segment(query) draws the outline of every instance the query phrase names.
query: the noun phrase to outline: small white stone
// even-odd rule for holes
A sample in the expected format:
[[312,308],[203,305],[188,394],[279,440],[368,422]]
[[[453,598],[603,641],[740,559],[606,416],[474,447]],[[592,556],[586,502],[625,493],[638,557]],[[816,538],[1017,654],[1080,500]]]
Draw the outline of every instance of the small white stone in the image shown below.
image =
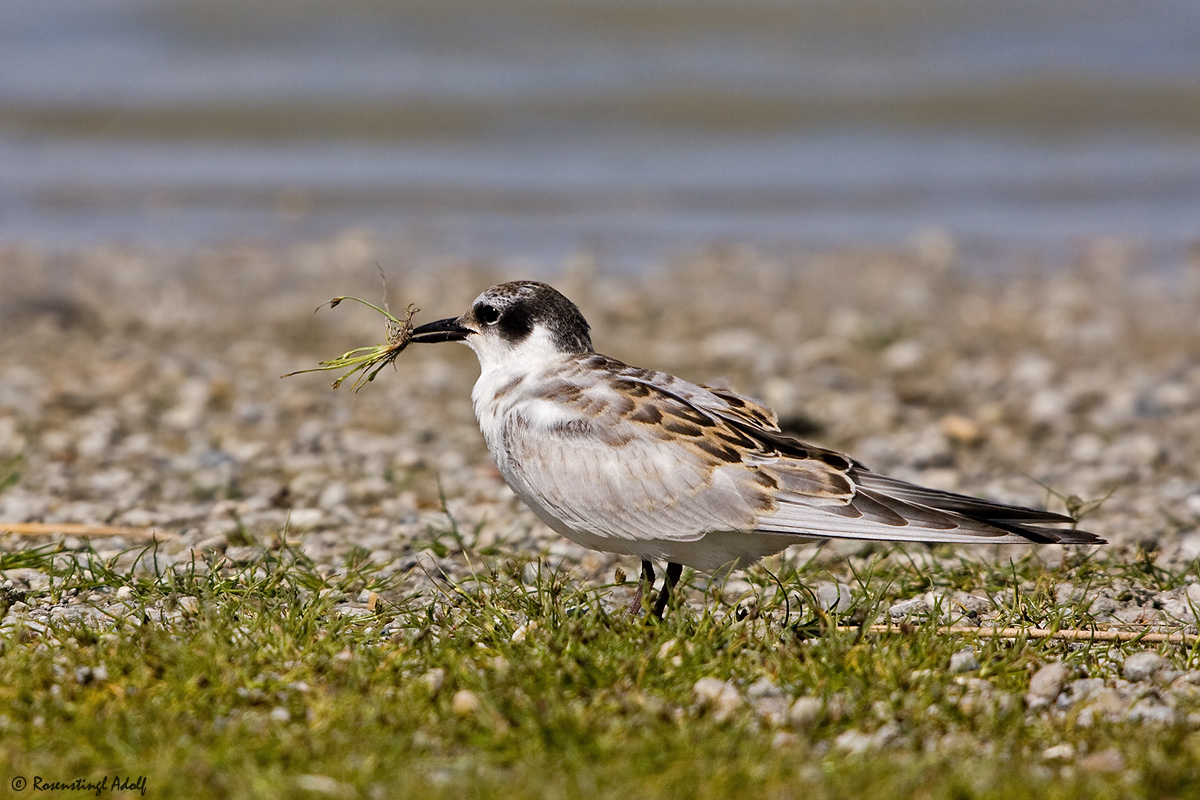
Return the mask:
[[339,481],[331,483],[322,489],[318,499],[318,506],[325,509],[333,509],[344,505],[348,497],[348,490],[344,483]]
[[902,619],[908,617],[914,617],[927,614],[931,609],[931,605],[928,601],[925,596],[921,596],[898,602],[889,608],[889,614],[892,619]]
[[779,731],[773,736],[771,744],[772,748],[777,749],[781,749],[794,746],[799,743],[799,739],[795,734],[784,731]]
[[1137,722],[1164,725],[1173,725],[1176,720],[1176,712],[1171,708],[1147,697],[1132,706],[1125,715],[1125,719]]
[[354,795],[355,791],[351,785],[342,783],[329,776],[313,774],[298,775],[295,781],[298,788],[311,793],[338,797]]
[[225,552],[227,558],[236,564],[245,565],[262,557],[264,551],[260,548],[252,546],[239,546],[235,547],[228,547]]
[[706,677],[699,680],[694,684],[692,692],[698,707],[702,710],[711,711],[714,719],[719,722],[727,720],[742,704],[742,699],[737,689],[732,683],[712,677]]
[[1125,767],[1125,761],[1123,755],[1115,748],[1109,748],[1089,754],[1078,761],[1078,766],[1085,771],[1115,773],[1121,772]]
[[452,711],[459,716],[471,716],[477,713],[481,707],[481,703],[477,695],[472,691],[463,689],[456,692],[453,697],[451,703]]
[[288,527],[297,530],[309,529],[317,527],[322,521],[324,517],[324,512],[319,508],[297,508],[291,510],[288,516]]
[[818,601],[823,608],[829,610],[845,610],[849,608],[852,598],[852,592],[851,587],[845,584],[837,584],[830,582],[822,582],[816,586],[816,593]]
[[854,729],[842,732],[834,741],[835,747],[849,754],[860,754],[875,746],[875,737],[871,734]]
[[890,345],[882,352],[881,359],[885,367],[894,372],[900,372],[918,368],[926,358],[926,349],[921,343],[910,339],[902,339]]
[[952,655],[950,661],[950,672],[956,674],[975,671],[981,666],[972,648],[967,648]]
[[1125,679],[1132,682],[1138,682],[1150,680],[1159,672],[1169,667],[1169,662],[1157,653],[1150,651],[1143,651],[1129,656],[1123,663],[1122,673]]
[[821,699],[813,696],[805,696],[796,699],[788,711],[788,721],[791,726],[803,729],[811,727],[821,718],[824,710],[824,705]]
[[437,667],[429,670],[421,676],[420,680],[426,687],[431,695],[435,694],[440,691],[445,682],[446,672],[444,668]]
[[770,697],[775,697],[780,696],[782,692],[775,682],[768,678],[764,677],[757,680],[747,688],[747,695],[750,699],[755,700]]
[[1071,745],[1067,743],[1062,743],[1045,749],[1042,753],[1042,758],[1048,760],[1068,760],[1074,757],[1075,753],[1075,748]]
[[1044,666],[1035,673],[1030,682],[1030,687],[1025,700],[1031,709],[1040,709],[1054,702],[1062,691],[1069,673],[1067,665],[1062,662],[1053,662]]

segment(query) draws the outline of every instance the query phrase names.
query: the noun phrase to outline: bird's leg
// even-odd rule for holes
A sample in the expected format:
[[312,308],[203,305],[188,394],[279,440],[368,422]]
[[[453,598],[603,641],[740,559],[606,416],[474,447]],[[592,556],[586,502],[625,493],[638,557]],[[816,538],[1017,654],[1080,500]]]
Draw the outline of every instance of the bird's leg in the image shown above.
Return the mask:
[[647,587],[653,588],[655,577],[655,572],[652,563],[648,560],[642,560],[642,570],[637,590],[631,603],[628,609],[628,615],[632,618],[636,617],[642,610],[642,601]]
[[655,604],[654,611],[655,616],[661,619],[663,615],[670,598],[671,592],[681,576],[682,570],[682,564],[678,563],[670,562],[667,567],[665,580]]

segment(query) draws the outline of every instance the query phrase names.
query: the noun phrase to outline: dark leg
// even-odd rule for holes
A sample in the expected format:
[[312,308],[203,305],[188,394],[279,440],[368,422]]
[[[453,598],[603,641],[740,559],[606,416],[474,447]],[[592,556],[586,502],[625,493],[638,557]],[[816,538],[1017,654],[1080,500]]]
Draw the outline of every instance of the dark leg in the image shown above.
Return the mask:
[[642,611],[642,600],[648,586],[652,590],[655,579],[655,572],[652,563],[648,560],[642,560],[642,570],[637,591],[628,609],[628,616],[635,617]]
[[668,563],[665,580],[654,607],[654,612],[655,616],[661,619],[663,615],[670,598],[671,592],[681,576],[682,570],[682,563]]

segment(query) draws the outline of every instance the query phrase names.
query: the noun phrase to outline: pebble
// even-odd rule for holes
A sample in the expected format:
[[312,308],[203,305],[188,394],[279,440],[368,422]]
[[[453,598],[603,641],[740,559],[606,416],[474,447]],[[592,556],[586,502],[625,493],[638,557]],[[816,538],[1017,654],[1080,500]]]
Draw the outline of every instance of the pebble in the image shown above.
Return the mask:
[[353,785],[340,782],[329,776],[314,774],[303,774],[296,777],[295,782],[297,787],[306,792],[333,797],[349,797],[355,795],[355,789]]
[[874,745],[874,739],[871,734],[855,729],[850,729],[839,734],[834,741],[834,746],[840,750],[852,754],[864,753]]
[[706,677],[698,680],[693,686],[692,693],[698,710],[711,713],[714,720],[718,722],[723,722],[729,719],[743,704],[742,698],[736,687],[732,683],[712,677]]
[[1169,662],[1159,654],[1151,651],[1144,651],[1130,655],[1126,658],[1122,666],[1122,673],[1125,679],[1132,682],[1139,682],[1151,680],[1157,674],[1169,668]]
[[1063,743],[1046,748],[1042,753],[1042,758],[1046,760],[1071,760],[1075,755],[1075,747],[1068,743]]
[[969,446],[977,444],[983,440],[984,432],[980,425],[973,420],[958,414],[950,414],[942,418],[941,425],[943,434],[952,441],[958,444]]
[[1089,772],[1118,773],[1125,769],[1125,760],[1120,751],[1114,748],[1105,748],[1078,759],[1077,764],[1082,770]]
[[820,698],[809,696],[803,696],[796,699],[789,708],[787,718],[789,725],[799,729],[808,729],[815,725],[823,716],[824,704]]
[[762,699],[780,697],[784,695],[783,691],[774,681],[766,677],[757,680],[748,687],[746,691],[747,698],[757,701]]
[[366,619],[374,616],[374,612],[367,608],[344,605],[339,605],[334,608],[334,613],[343,618],[356,619]]
[[1055,701],[1063,689],[1069,674],[1069,668],[1062,662],[1052,662],[1039,669],[1031,678],[1030,687],[1026,696],[1026,702],[1029,708],[1036,710],[1047,706]]
[[262,548],[251,546],[238,546],[236,547],[228,547],[225,551],[225,556],[232,562],[239,565],[244,565],[261,558],[263,554]]
[[1162,725],[1173,725],[1176,720],[1176,712],[1170,707],[1150,698],[1146,698],[1135,703],[1128,711],[1125,717],[1128,721],[1141,722]]
[[950,660],[950,672],[953,674],[971,672],[979,669],[981,665],[976,656],[973,648],[969,648],[953,654]]
[[792,733],[785,731],[778,731],[772,738],[771,745],[773,749],[784,749],[797,746],[800,742],[799,737]]
[[848,584],[825,581],[817,584],[815,591],[820,605],[827,610],[848,610],[852,603],[852,589]]
[[479,712],[482,706],[481,702],[476,694],[469,690],[463,689],[456,692],[453,696],[451,703],[451,707],[454,714],[461,717],[472,716]]
[[1194,583],[1187,586],[1166,592],[1159,593],[1155,600],[1169,620],[1176,620],[1195,625],[1198,621],[1197,612],[1200,608],[1200,583]]
[[889,615],[894,619],[917,618],[928,615],[933,606],[925,596],[922,596],[898,602],[892,605],[889,609]]
[[445,669],[438,667],[429,670],[421,676],[420,681],[426,688],[431,696],[436,694],[441,690],[445,683],[446,673]]
[[849,754],[858,754],[885,747],[898,737],[900,730],[898,725],[893,721],[889,721],[875,731],[870,733],[854,729],[847,730],[837,736],[834,741],[835,747]]

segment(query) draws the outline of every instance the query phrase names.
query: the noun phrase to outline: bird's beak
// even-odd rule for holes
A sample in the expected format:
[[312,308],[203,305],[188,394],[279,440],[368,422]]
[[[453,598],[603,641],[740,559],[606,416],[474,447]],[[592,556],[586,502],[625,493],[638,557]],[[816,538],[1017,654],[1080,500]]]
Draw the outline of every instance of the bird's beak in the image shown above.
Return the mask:
[[413,343],[433,343],[453,341],[462,341],[470,334],[474,332],[460,323],[458,318],[448,318],[422,325],[413,330],[410,339]]

